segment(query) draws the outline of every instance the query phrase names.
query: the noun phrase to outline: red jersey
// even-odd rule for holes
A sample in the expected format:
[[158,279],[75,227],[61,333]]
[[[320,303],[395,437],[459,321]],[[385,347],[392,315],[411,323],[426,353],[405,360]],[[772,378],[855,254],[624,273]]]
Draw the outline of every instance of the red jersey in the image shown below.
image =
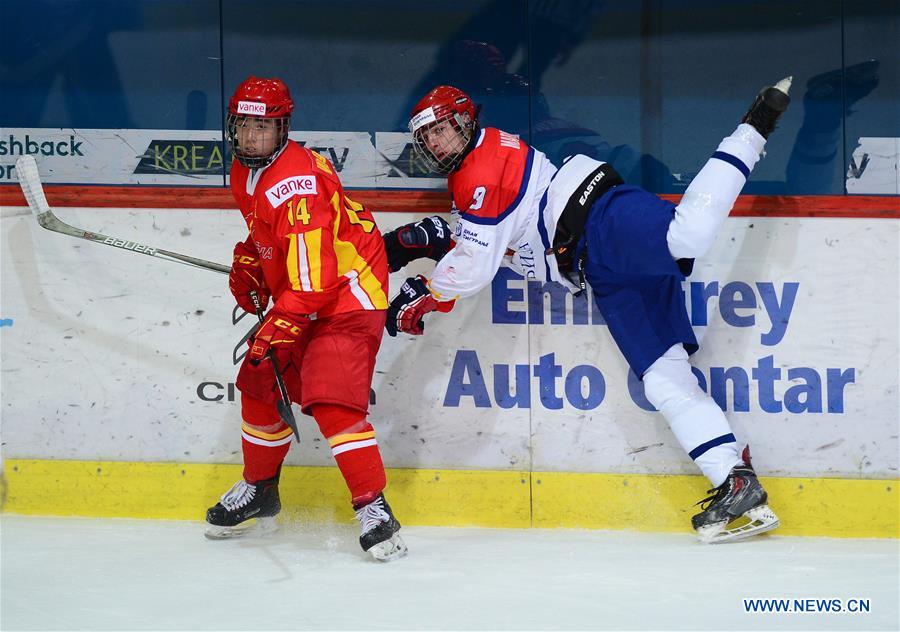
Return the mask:
[[234,161],[231,172],[231,189],[249,229],[248,242],[254,245],[258,253],[266,283],[277,305],[291,314],[322,317],[359,310],[385,310],[388,305],[388,270],[382,237],[372,216],[364,207],[346,196],[332,164],[319,154],[290,141],[270,165],[262,169],[251,170]]
[[[543,212],[541,201],[556,170],[543,153],[532,148],[516,136],[494,128],[483,128],[474,147],[459,166],[448,178],[448,186],[457,215],[455,234],[456,246],[438,262],[428,286],[437,299],[445,301],[472,296],[489,284],[506,257],[510,265],[528,279],[552,280],[545,268],[545,251],[549,246],[543,243],[538,229]],[[550,231],[555,230],[555,218],[551,218]]]

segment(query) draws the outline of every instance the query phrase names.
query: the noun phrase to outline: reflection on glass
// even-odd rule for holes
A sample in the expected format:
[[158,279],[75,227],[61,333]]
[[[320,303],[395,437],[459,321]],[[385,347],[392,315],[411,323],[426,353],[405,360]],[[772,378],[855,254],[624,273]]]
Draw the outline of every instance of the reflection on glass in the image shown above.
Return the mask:
[[807,81],[802,100],[803,108],[803,121],[797,135],[787,167],[787,187],[789,192],[796,194],[820,193],[828,190],[836,161],[842,161],[842,140],[841,127],[846,118],[853,114],[853,106],[872,92],[879,83],[879,62],[873,58],[843,69],[839,68],[813,76]]

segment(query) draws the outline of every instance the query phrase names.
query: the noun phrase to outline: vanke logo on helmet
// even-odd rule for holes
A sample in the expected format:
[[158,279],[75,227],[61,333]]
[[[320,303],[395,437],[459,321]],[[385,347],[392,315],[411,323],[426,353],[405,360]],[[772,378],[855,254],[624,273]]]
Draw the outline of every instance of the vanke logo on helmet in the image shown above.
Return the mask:
[[237,108],[237,114],[245,114],[257,116],[265,116],[266,112],[266,104],[262,102],[243,101],[239,101]]

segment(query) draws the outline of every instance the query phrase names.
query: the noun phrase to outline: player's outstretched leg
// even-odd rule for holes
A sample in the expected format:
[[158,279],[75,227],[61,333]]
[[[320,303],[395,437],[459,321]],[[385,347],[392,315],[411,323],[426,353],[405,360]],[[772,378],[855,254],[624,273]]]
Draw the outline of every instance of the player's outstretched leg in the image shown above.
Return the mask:
[[742,454],[743,463],[732,468],[725,482],[721,485],[708,491],[712,495],[700,502],[702,512],[692,517],[692,524],[702,542],[717,543],[739,540],[775,529],[779,526],[779,519],[769,507],[767,503],[767,494],[758,480],[750,460],[749,447],[745,447]]
[[[207,511],[206,520],[210,526],[205,534],[208,539],[226,539],[243,536],[252,531],[267,533],[276,530],[275,516],[280,512],[281,506],[278,488],[278,475],[270,479],[253,483],[242,480],[238,482],[227,492],[223,495],[218,503]],[[256,529],[251,529],[241,525],[252,518],[256,518]]]
[[781,115],[787,110],[790,100],[788,94],[793,78],[789,76],[779,81],[773,86],[767,86],[760,91],[741,122],[751,125],[758,131],[760,135],[767,139],[774,130]]
[[361,527],[360,544],[363,550],[369,552],[376,560],[386,562],[401,558],[407,554],[408,550],[399,533],[401,526],[394,516],[385,498],[383,493],[379,493],[373,500],[355,505],[354,508]]
[[792,78],[787,76],[775,85],[764,88],[756,97],[734,132],[720,143],[716,150],[688,187],[676,209],[675,217],[670,225],[667,238],[670,253],[677,259],[691,259],[704,256],[710,249],[720,228],[730,212],[747,179],[762,155],[766,141],[790,103],[789,91]]

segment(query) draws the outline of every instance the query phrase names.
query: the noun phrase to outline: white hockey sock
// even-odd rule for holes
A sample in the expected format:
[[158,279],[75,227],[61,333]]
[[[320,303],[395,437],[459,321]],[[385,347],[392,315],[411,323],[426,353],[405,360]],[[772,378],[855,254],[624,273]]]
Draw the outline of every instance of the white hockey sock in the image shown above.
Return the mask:
[[667,417],[670,427],[682,446],[715,488],[726,480],[731,468],[742,463],[739,453],[738,445],[727,420],[720,408],[705,392],[693,405],[685,407],[677,413]]
[[672,347],[648,369],[643,378],[646,398],[663,414],[680,444],[714,486],[722,485],[733,466],[742,463],[737,443],[726,417],[717,404],[701,390],[687,360],[687,354],[681,344]]
[[723,139],[716,151],[689,185],[676,209],[675,217],[668,228],[667,239],[669,249],[674,258],[698,258],[709,250],[718,231],[734,204],[750,173],[760,157],[766,140],[749,124],[740,124],[732,135]]

